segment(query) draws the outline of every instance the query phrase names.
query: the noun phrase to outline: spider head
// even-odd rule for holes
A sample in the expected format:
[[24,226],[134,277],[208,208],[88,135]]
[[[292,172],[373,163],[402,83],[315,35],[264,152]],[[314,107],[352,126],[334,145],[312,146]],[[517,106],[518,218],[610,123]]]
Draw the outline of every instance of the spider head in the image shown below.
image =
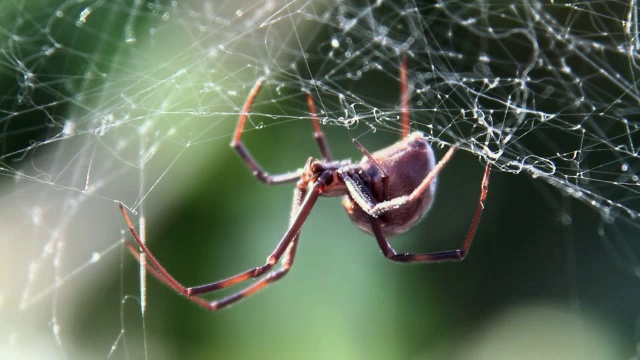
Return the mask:
[[337,197],[345,195],[348,193],[346,186],[338,174],[338,170],[343,167],[351,164],[350,160],[338,161],[315,160],[309,157],[302,171],[300,181],[298,185],[300,187],[308,187],[317,181],[321,175],[328,171],[332,173],[332,176],[321,189],[321,195],[329,197]]

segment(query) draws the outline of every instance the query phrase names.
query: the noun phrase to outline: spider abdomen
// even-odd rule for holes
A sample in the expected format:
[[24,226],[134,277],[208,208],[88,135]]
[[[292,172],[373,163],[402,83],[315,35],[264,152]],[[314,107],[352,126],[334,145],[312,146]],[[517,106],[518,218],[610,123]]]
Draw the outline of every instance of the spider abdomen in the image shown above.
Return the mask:
[[[414,132],[409,136],[390,146],[371,154],[378,166],[372,163],[366,156],[357,166],[362,179],[374,199],[379,203],[387,200],[409,195],[418,187],[435,166],[435,156],[431,147],[420,132]],[[385,235],[390,236],[405,232],[418,222],[428,211],[433,201],[436,187],[436,178],[429,186],[413,203],[390,210],[380,216],[379,221]],[[343,197],[343,204],[352,222],[362,230],[368,233],[372,233],[369,216],[355,201],[350,195]],[[378,167],[388,175],[388,186],[386,198],[381,174]]]

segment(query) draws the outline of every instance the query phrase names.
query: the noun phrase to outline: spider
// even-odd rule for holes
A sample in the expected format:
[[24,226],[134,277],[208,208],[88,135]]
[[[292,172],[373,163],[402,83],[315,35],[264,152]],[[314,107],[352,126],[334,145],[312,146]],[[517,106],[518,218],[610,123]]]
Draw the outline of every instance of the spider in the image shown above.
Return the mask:
[[[243,130],[248,113],[265,79],[261,77],[253,87],[243,107],[231,144],[257,180],[269,185],[296,182],[289,226],[276,248],[266,259],[266,263],[220,281],[193,287],[185,287],[164,268],[141,240],[122,202],[120,208],[129,229],[139,249],[127,242],[127,248],[140,261],[140,251],[148,257],[147,268],[151,274],[191,301],[211,311],[219,310],[244,299],[285,276],[293,264],[301,228],[319,197],[343,197],[342,203],[350,219],[357,227],[374,236],[384,256],[393,261],[405,263],[425,263],[463,260],[468,252],[483,210],[489,184],[490,164],[486,165],[482,182],[480,196],[475,214],[461,249],[429,253],[397,253],[388,242],[387,237],[403,233],[415,225],[428,211],[433,201],[436,188],[436,177],[458,148],[452,146],[437,164],[434,152],[421,132],[409,133],[409,99],[407,81],[407,61],[405,56],[400,65],[402,137],[396,144],[370,154],[355,138],[354,143],[364,155],[360,163],[352,163],[348,160],[333,160],[323,132],[320,127],[311,93],[306,94],[314,129],[314,136],[323,158],[319,160],[309,158],[302,170],[271,176],[261,168],[242,142]],[[238,292],[214,301],[205,300],[201,296],[257,277],[263,277]],[[280,268],[273,269],[280,262]]]

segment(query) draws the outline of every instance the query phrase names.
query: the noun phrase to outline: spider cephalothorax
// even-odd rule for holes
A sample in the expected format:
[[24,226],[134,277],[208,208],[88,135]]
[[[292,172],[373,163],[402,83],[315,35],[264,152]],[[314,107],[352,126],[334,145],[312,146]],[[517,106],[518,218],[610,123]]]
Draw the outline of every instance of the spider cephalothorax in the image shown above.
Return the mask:
[[327,162],[322,160],[314,160],[310,157],[302,171],[297,186],[300,188],[305,188],[318,181],[321,175],[328,171],[333,175],[327,180],[325,186],[321,189],[320,196],[335,197],[342,196],[347,194],[347,190],[346,186],[340,177],[338,171],[345,166],[350,166],[351,162],[348,160]]

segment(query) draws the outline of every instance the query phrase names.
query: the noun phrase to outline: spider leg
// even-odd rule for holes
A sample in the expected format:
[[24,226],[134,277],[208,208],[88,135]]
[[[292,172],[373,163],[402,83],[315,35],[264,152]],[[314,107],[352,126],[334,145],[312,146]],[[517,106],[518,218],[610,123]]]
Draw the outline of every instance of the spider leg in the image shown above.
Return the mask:
[[[120,202],[120,208],[129,229],[136,243],[142,252],[146,255],[149,262],[147,266],[151,274],[193,302],[209,310],[217,310],[251,295],[265,286],[283,277],[292,265],[300,229],[305,221],[319,196],[322,188],[332,176],[332,171],[325,171],[309,190],[303,200],[304,188],[297,188],[294,198],[293,215],[288,229],[274,251],[270,255],[264,265],[256,267],[221,281],[194,287],[186,287],[178,281],[164,268],[141,240],[123,204]],[[283,257],[282,267],[276,271],[268,274],[265,278],[238,292],[220,300],[209,302],[197,296],[232,286],[248,279],[257,277],[268,272]],[[127,246],[134,256],[139,259],[140,254],[129,243]]]
[[[267,267],[257,267],[228,279],[209,284],[196,287],[186,288],[176,288],[174,283],[152,264],[147,261],[146,266],[147,271],[160,281],[166,285],[173,288],[193,302],[207,309],[213,310],[211,305],[208,301],[195,295],[211,292],[231,286],[247,279],[256,277],[265,273],[272,268],[271,266],[260,272],[255,270]],[[289,264],[280,268],[277,272],[279,273],[288,271],[293,261],[299,235],[296,235],[292,242],[283,255],[283,264]],[[242,291],[243,296],[230,296],[216,302],[218,303],[216,310],[240,300],[248,295],[245,294],[250,291],[248,288]],[[136,248],[130,243],[125,243],[125,245],[132,255],[140,262],[140,254]],[[273,274],[264,279],[272,279],[268,282],[272,282],[285,275],[280,273],[275,280]],[[243,277],[248,274],[253,272],[252,276]]]
[[297,234],[288,247],[283,256],[283,259],[281,267],[275,271],[271,272],[265,277],[259,280],[253,284],[238,292],[216,301],[210,302],[207,307],[210,310],[219,310],[252,295],[262,289],[280,279],[286,275],[290,269],[293,263],[295,257],[297,246],[299,236]]
[[316,109],[311,93],[307,91],[307,101],[313,121],[314,131],[314,137],[320,149],[320,151],[325,161],[332,161],[332,156],[323,132],[320,126],[319,121],[316,114]]
[[[152,269],[151,274],[180,293],[186,296],[191,296],[221,289],[228,287],[253,277],[259,276],[267,272],[277,260],[271,265],[269,259],[265,265],[251,269],[226,279],[209,284],[193,287],[186,287],[174,278],[159,262],[147,247],[141,240],[131,221],[129,216],[123,204],[119,205],[128,227],[136,243],[142,252],[146,254],[148,260],[147,269]],[[139,261],[139,252],[129,246],[129,249]],[[280,246],[274,252],[277,256],[277,251]],[[281,252],[285,251],[282,248]]]
[[[208,309],[213,310],[218,310],[241,300],[255,293],[265,287],[284,277],[288,272],[292,265],[295,257],[300,231],[301,223],[298,227],[298,231],[282,256],[282,265],[278,270],[271,272],[265,277],[255,283],[236,293],[208,304]],[[306,193],[306,189],[297,187],[294,193],[294,198],[291,213],[290,222],[290,226],[294,226],[301,211],[306,203],[303,199]],[[314,189],[321,187],[331,176],[329,171],[321,176],[321,178],[311,189],[312,192],[317,191],[316,199],[319,194],[319,190]],[[308,214],[313,204],[312,203],[307,211]]]
[[242,135],[247,116],[251,108],[252,104],[266,78],[260,77],[252,89],[244,105],[240,116],[237,125],[231,145],[245,162],[256,179],[262,182],[270,185],[275,184],[279,184],[293,182],[300,178],[300,174],[295,171],[277,175],[269,175],[255,160],[241,140]]
[[[166,285],[170,287],[174,288],[174,285],[165,278],[153,265],[146,261],[145,266],[147,271],[160,281]],[[130,252],[136,259],[139,263],[141,255],[135,247],[126,241],[125,245]],[[190,299],[191,301],[201,306],[207,308],[208,304],[206,300],[199,298],[195,297]]]
[[[270,185],[287,183],[297,181],[300,177],[300,173],[296,171],[275,175],[268,174],[257,162],[248,150],[242,141],[242,135],[248,114],[254,101],[264,82],[265,78],[261,76],[252,89],[244,105],[235,130],[233,139],[230,145],[240,156],[247,165],[256,179],[262,182]],[[313,122],[314,130],[314,137],[325,160],[331,161],[332,157],[328,145],[316,114],[316,109],[311,94],[307,91],[307,100]]]
[[[146,270],[159,280],[169,287],[172,287],[171,283],[168,282],[150,263],[146,262],[145,261],[146,269]],[[136,259],[139,263],[141,260],[141,256],[137,249],[136,250],[135,246],[128,242],[125,242],[125,245],[129,251]]]
[[[232,286],[240,282],[253,278],[258,277],[270,271],[283,255],[278,249],[281,249],[283,239],[274,252],[269,257],[264,265],[250,269],[233,277],[212,283],[193,287],[186,289],[188,293],[187,296],[194,296],[200,294],[204,294],[228,287]],[[301,205],[307,192],[304,187],[296,187],[294,191],[294,196],[291,210],[289,227],[295,225],[295,220],[300,213]],[[299,230],[294,239],[290,242],[297,242],[297,238],[299,235]],[[269,259],[275,259],[276,256],[278,259],[274,261]]]
[[407,57],[405,54],[402,59],[400,70],[401,92],[401,104],[402,126],[402,139],[408,136],[410,131],[409,122],[409,96],[408,91],[407,68]]
[[369,160],[376,168],[379,172],[382,183],[383,189],[383,201],[388,200],[388,183],[389,177],[388,175],[373,157],[371,153],[357,140],[353,139],[354,143],[359,149]]
[[378,219],[372,216],[369,217],[373,232],[376,238],[378,244],[385,257],[393,261],[408,263],[418,262],[421,263],[438,262],[453,261],[460,261],[464,259],[468,252],[475,234],[484,206],[484,202],[488,192],[490,169],[490,164],[487,164],[481,184],[481,192],[476,211],[472,222],[461,248],[453,250],[439,252],[425,253],[410,253],[398,254],[392,247],[386,238],[381,227]]

